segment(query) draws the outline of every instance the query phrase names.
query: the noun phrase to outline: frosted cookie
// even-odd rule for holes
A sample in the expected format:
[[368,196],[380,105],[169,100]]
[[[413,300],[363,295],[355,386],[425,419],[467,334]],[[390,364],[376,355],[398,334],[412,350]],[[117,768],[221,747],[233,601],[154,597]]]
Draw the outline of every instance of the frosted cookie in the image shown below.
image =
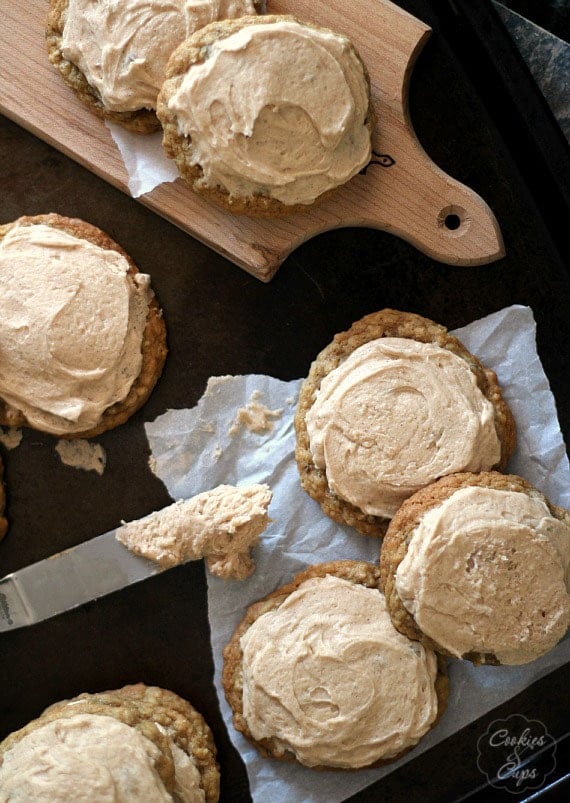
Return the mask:
[[8,522],[4,515],[6,502],[5,489],[3,479],[4,469],[2,460],[0,458],[0,541],[5,536],[8,528]]
[[389,611],[395,625],[401,632],[442,653],[469,659],[476,663],[524,664],[548,652],[564,636],[570,623],[570,512],[552,504],[537,490],[518,476],[486,472],[481,474],[464,473],[442,479],[417,493],[405,502],[392,520],[382,546],[381,576]]
[[274,15],[214,23],[195,33],[174,52],[167,67],[167,79],[158,97],[157,113],[164,129],[163,143],[166,154],[176,161],[180,174],[193,189],[236,213],[269,216],[304,208],[356,175],[370,160],[372,119],[369,104],[369,84],[366,71],[355,49],[346,37],[288,16]]
[[192,560],[205,559],[208,569],[217,577],[243,580],[251,575],[255,569],[251,551],[270,521],[267,510],[273,494],[267,485],[254,484],[241,487],[221,485],[190,498],[178,501],[141,519],[125,523],[116,530],[116,539],[133,552],[168,568]]
[[145,402],[160,375],[166,355],[166,333],[161,311],[150,287],[150,276],[140,273],[128,255],[102,231],[83,221],[51,214],[21,218],[0,228],[0,351],[2,355],[2,369],[0,373],[0,425],[27,426],[62,437],[90,437],[123,423]]
[[215,758],[216,750],[210,729],[200,714],[187,702],[172,692],[142,684],[99,694],[84,694],[72,700],[60,702],[48,708],[40,717],[9,736],[0,745],[0,787],[9,800],[67,801],[76,799],[79,789],[89,789],[90,800],[112,799],[120,803],[133,803],[144,800],[190,803],[216,803],[219,797],[219,773]]
[[167,60],[177,46],[198,29],[216,20],[255,14],[257,3],[252,0],[136,0],[101,0],[95,3],[90,0],[51,0],[46,32],[49,58],[65,82],[96,115],[117,123],[136,133],[148,133],[161,128],[155,113],[158,92],[164,80]]
[[403,501],[414,492],[442,476],[468,470],[504,469],[516,443],[515,424],[493,371],[485,368],[445,327],[414,314],[387,309],[366,316],[340,335],[317,356],[300,391],[294,426],[297,434],[296,457],[303,488],[319,503],[326,514],[338,522],[349,524],[365,535],[383,536],[389,521]]
[[305,766],[321,768],[356,769],[392,761],[411,748],[431,729],[445,707],[447,696],[447,679],[443,665],[430,650],[400,634],[392,625],[379,584],[379,568],[361,561],[338,561],[314,566],[297,575],[292,582],[251,606],[224,651],[223,687],[233,713],[234,726],[250,740],[264,757],[298,761]]

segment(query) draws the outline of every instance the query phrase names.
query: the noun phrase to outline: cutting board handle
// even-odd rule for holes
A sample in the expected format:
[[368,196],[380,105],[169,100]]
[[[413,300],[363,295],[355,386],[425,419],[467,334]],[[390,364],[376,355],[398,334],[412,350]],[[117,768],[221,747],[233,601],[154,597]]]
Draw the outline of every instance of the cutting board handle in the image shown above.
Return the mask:
[[[400,158],[407,160],[401,169],[394,169],[388,179],[378,171],[367,188],[370,197],[362,216],[354,221],[355,225],[364,225],[388,231],[409,242],[431,258],[452,265],[476,265],[489,263],[502,257],[505,253],[499,225],[492,211],[483,199],[472,190],[452,178],[437,167],[417,142],[410,139],[408,143],[402,142],[399,149]],[[376,150],[368,170],[372,170],[381,158],[386,165],[393,158]],[[400,188],[413,174],[415,190],[403,195]],[[399,163],[394,160],[393,168]]]
[[[373,106],[378,122],[373,137],[373,156],[365,172],[367,198],[362,213],[361,224],[374,226],[397,234],[434,259],[450,264],[463,265],[483,264],[504,256],[504,248],[497,220],[486,202],[472,190],[449,176],[430,159],[416,137],[411,120],[408,101],[409,82],[414,64],[430,33],[430,29],[415,17],[409,17],[405,22],[406,35],[402,30],[402,20],[399,21],[400,54],[379,77],[381,81],[373,95]],[[391,14],[390,4],[385,4],[386,11]]]
[[[346,226],[364,226],[385,230],[407,241],[435,260],[458,266],[485,264],[496,260],[505,254],[498,222],[487,203],[471,189],[449,176],[431,160],[422,147],[413,129],[408,106],[409,81],[416,60],[431,32],[429,26],[387,0],[351,0],[350,4],[334,2],[316,3],[312,0],[296,0],[296,16],[345,33],[355,44],[368,70],[371,84],[371,102],[375,120],[372,142],[373,155],[369,165],[359,174],[325,200],[304,211],[269,220],[240,220],[237,224],[225,217],[224,237],[233,235],[224,252],[260,279],[269,280],[286,256],[301,243],[319,233]],[[289,0],[272,0],[271,13],[290,12]],[[225,243],[217,242],[218,251]]]

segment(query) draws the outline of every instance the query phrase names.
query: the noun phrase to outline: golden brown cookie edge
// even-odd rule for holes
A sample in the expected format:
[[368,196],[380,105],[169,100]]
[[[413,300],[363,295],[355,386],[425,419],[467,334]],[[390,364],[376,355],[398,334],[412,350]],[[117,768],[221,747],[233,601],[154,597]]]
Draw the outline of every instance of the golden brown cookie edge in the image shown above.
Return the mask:
[[217,752],[212,732],[203,716],[185,699],[170,690],[138,683],[121,688],[114,693],[145,711],[150,721],[158,722],[168,728],[169,735],[182,750],[194,760],[200,773],[202,788],[205,794],[206,803],[217,803],[220,791],[220,777],[219,766],[216,759]]

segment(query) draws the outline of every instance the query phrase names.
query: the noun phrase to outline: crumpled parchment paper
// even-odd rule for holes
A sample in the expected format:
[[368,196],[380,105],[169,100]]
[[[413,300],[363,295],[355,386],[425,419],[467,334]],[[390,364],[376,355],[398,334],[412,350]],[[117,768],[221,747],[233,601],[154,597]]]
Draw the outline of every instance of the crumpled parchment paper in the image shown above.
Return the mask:
[[[399,761],[381,768],[350,773],[311,770],[300,766],[261,758],[255,749],[232,727],[231,714],[221,687],[222,650],[250,604],[285,583],[308,564],[343,558],[377,562],[380,543],[332,522],[301,488],[294,458],[293,414],[301,379],[286,383],[268,376],[251,375],[213,378],[195,409],[170,411],[145,426],[157,473],[174,499],[188,497],[224,482],[233,484],[268,483],[275,493],[269,511],[272,520],[255,552],[257,571],[245,582],[228,582],[208,575],[208,604],[215,669],[215,683],[226,726],[245,763],[254,803],[306,803],[339,803],[504,702],[547,673],[570,660],[570,641],[568,637],[548,654],[526,666],[516,667],[479,667],[457,660],[449,661],[450,689],[449,707],[436,727],[409,753]],[[513,305],[455,332],[466,347],[496,372],[517,423],[519,444],[508,471],[520,474],[546,494],[554,502],[570,508],[570,470],[552,393],[536,352],[534,319],[531,309]],[[248,404],[253,396],[270,410],[281,409],[281,417],[274,419],[272,431],[256,434],[241,426],[235,435],[228,434],[238,410]]]

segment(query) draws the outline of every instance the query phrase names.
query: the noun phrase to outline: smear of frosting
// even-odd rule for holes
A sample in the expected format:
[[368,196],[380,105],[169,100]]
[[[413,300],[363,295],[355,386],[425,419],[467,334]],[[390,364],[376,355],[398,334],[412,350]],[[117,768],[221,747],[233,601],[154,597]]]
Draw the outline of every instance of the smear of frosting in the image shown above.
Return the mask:
[[243,425],[251,432],[259,434],[270,432],[273,428],[273,420],[278,419],[282,416],[282,408],[272,410],[268,408],[259,401],[261,395],[259,391],[253,391],[250,399],[244,407],[238,409],[236,416],[229,428],[228,434],[234,436]]
[[181,500],[142,519],[126,523],[117,529],[116,538],[134,553],[152,560],[166,568],[191,560],[205,559],[209,570],[215,575],[226,578],[245,579],[256,569],[249,551],[258,543],[259,537],[270,521],[267,512],[272,495],[268,485],[254,484],[240,487],[222,485],[186,500]]
[[11,450],[18,447],[22,440],[23,434],[21,429],[10,427],[5,429],[0,428],[0,441],[7,449]]
[[94,471],[100,475],[104,472],[106,464],[106,454],[101,444],[95,443],[82,439],[74,439],[72,440],[59,440],[56,445],[55,448],[63,464],[72,467],[86,471]]

